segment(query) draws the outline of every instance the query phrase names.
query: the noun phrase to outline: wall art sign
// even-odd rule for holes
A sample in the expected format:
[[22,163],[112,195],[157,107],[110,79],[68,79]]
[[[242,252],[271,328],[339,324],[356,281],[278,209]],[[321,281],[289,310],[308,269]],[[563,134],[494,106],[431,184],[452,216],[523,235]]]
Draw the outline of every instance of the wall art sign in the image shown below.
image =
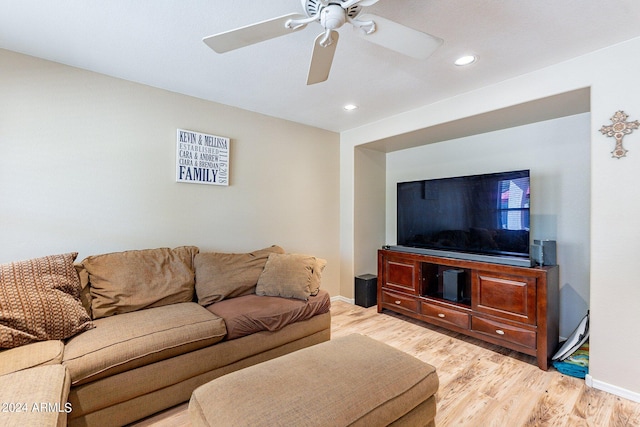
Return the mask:
[[229,138],[206,134],[189,130],[177,129],[176,158],[176,182],[229,186]]

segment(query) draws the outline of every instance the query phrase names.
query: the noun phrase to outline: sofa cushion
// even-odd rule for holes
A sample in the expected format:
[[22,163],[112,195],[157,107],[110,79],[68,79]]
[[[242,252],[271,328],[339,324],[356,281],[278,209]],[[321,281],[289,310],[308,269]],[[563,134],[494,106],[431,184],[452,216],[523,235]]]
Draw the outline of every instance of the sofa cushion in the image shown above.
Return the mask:
[[331,323],[330,313],[326,313],[301,322],[297,322],[277,332],[264,331],[235,340],[225,341],[191,352],[92,382],[73,387],[70,393],[69,400],[74,408],[69,425],[101,425],[108,419],[112,424],[125,425],[148,415],[179,404],[188,400],[191,393],[195,388],[219,376],[329,339]]
[[193,302],[168,305],[94,320],[96,328],[70,339],[66,344],[62,363],[68,367],[74,385],[88,382],[169,358],[214,344],[224,338],[226,331],[224,320]]
[[135,250],[91,256],[83,260],[82,264],[88,272],[90,285],[92,315],[94,319],[120,314],[147,308],[192,301],[194,293],[194,277],[193,260],[198,251],[197,247],[186,246],[173,249],[166,248]]
[[73,408],[67,401],[70,389],[69,374],[64,366],[58,364],[37,367],[20,371],[6,375],[0,376],[0,401],[4,406],[0,418],[1,424],[6,427],[43,426],[66,426],[67,415]]
[[0,351],[0,375],[34,367],[52,364],[60,364],[62,361],[64,346],[63,342],[59,340],[48,340],[46,341],[41,341],[28,344],[18,347]]
[[79,300],[80,282],[73,265],[77,253],[67,253],[0,265],[0,348],[12,348],[36,341],[64,339],[93,327],[89,316]]
[[309,297],[308,301],[276,297],[249,295],[222,301],[208,306],[207,309],[216,315],[224,319],[227,329],[227,341],[261,331],[277,331],[292,323],[308,319],[316,315],[329,312],[331,304],[328,292],[322,290],[315,296]]
[[299,254],[270,254],[263,271],[260,276],[256,288],[256,295],[267,296],[277,296],[307,300],[311,293],[311,284],[314,268],[316,264],[316,258],[311,256]]
[[221,300],[254,293],[258,279],[270,254],[275,253],[284,253],[283,249],[277,245],[247,253],[221,253],[217,252],[199,253],[195,258],[195,269],[196,279],[195,288],[199,304],[205,306]]

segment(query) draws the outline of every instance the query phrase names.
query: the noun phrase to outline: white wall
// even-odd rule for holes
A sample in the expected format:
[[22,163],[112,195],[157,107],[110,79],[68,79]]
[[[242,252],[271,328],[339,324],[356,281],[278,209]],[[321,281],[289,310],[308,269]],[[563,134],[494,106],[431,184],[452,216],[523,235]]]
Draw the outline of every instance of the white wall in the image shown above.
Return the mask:
[[[384,190],[385,182],[386,154],[381,152],[362,148],[355,151],[356,160],[355,177],[355,189],[359,196],[355,201],[355,227],[356,241],[365,248],[375,247],[379,248],[385,243],[385,212],[378,207],[385,205],[386,196]],[[355,271],[355,276],[367,274],[377,274],[377,255],[376,251],[361,250],[354,253],[355,257],[354,264],[358,267]],[[353,293],[355,284],[351,283],[350,289],[341,289],[341,293],[344,297]]]
[[[0,50],[0,198],[0,263],[56,253],[78,251],[78,261],[89,255],[113,251],[167,246],[196,245],[202,250],[247,251],[277,243],[291,252],[309,253],[329,260],[323,278],[323,286],[333,295],[339,295],[339,177],[335,172],[339,163],[339,138],[337,134],[53,63],[6,51]],[[230,187],[175,183],[176,128],[187,129],[231,138]]]
[[452,140],[394,152],[387,154],[386,187],[387,198],[386,209],[386,243],[396,244],[396,182],[526,169],[531,172],[531,239],[552,239],[557,241],[560,270],[560,335],[567,337],[587,312],[589,305],[589,280],[590,134],[590,114],[578,115]]
[[636,363],[640,350],[640,341],[635,339],[640,321],[640,288],[637,284],[636,259],[640,249],[640,229],[636,226],[640,214],[640,198],[636,197],[635,185],[640,179],[640,130],[626,137],[625,142],[630,151],[627,157],[619,160],[611,158],[612,140],[601,135],[599,130],[602,125],[610,124],[609,118],[618,110],[626,110],[632,120],[640,119],[640,97],[636,86],[640,69],[640,57],[630,53],[640,51],[640,37],[629,41],[488,87],[432,104],[341,134],[341,250],[341,290],[347,287],[346,280],[355,270],[353,251],[361,248],[355,240],[353,223],[354,199],[358,198],[353,186],[354,150],[360,145],[424,128],[587,87],[591,89],[590,149],[591,153],[590,260],[590,299],[591,321],[589,384],[640,402],[640,364]]

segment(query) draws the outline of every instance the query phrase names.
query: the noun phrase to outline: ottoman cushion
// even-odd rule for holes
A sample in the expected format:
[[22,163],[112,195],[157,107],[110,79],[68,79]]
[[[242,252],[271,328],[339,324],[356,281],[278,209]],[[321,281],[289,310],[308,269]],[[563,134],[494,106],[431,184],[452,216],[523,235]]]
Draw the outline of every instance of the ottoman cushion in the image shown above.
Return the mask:
[[193,393],[188,407],[193,426],[231,425],[236,426],[369,426],[390,424],[419,408],[426,425],[435,417],[435,396],[438,386],[438,378],[434,367],[394,348],[365,336],[354,334],[310,347],[218,378],[198,388]]

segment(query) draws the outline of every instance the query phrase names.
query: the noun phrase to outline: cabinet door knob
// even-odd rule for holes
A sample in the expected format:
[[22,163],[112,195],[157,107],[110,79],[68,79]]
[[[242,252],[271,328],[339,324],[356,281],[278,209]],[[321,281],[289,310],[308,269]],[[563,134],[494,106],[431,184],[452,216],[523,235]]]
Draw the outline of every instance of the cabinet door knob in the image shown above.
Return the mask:
[[504,335],[506,333],[502,330],[498,329],[497,331],[496,329],[496,333],[500,335]]
[[441,318],[445,318],[445,314],[439,313],[438,316],[439,317]]
[[401,303],[401,301],[400,300],[396,300],[395,303],[395,304],[400,305]]

